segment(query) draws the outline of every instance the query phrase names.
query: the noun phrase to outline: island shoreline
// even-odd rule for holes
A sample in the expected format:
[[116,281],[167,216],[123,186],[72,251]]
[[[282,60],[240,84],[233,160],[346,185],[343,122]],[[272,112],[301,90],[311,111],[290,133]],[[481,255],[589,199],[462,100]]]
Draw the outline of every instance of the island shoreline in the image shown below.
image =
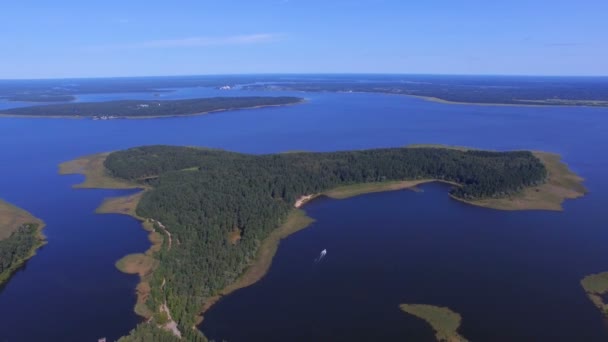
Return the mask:
[[[314,220],[306,215],[300,208],[313,199],[322,196],[337,199],[342,199],[374,192],[395,191],[407,189],[415,190],[417,185],[433,182],[446,183],[453,186],[460,186],[456,183],[437,179],[420,179],[389,182],[365,183],[340,186],[318,194],[302,195],[305,199],[295,205],[284,223],[263,240],[256,257],[237,280],[203,301],[194,329],[203,321],[204,313],[224,297],[237,290],[251,285],[262,279],[270,267],[281,240],[309,226]],[[154,258],[154,254],[163,248],[163,241],[164,237],[154,230],[152,219],[139,217],[135,212],[139,201],[145,192],[151,190],[139,184],[110,177],[102,163],[110,153],[102,153],[91,156],[84,157],[60,164],[60,174],[85,174],[84,183],[73,185],[78,188],[143,189],[136,194],[107,200],[98,208],[97,213],[112,213],[128,215],[133,217],[141,222],[144,229],[150,232],[149,237],[152,245],[143,255]],[[127,272],[124,265],[118,269],[126,273],[140,275],[140,282],[137,286],[136,290],[138,297],[135,307],[135,312],[148,320],[153,313],[145,306],[145,299],[150,290],[146,277],[154,271],[154,267],[141,271],[137,269]],[[475,201],[462,201],[468,204],[497,209],[508,210],[562,210],[561,204],[565,199],[583,196],[587,189],[576,197],[565,197],[560,199],[559,203],[553,206],[544,206],[514,209],[508,208],[493,207],[487,203],[480,204]],[[135,258],[131,254],[120,259],[116,264],[127,261],[126,257],[130,257],[136,263],[147,263],[141,261],[141,255]],[[574,177],[582,185],[583,180],[568,169],[564,163],[570,177]],[[547,154],[553,156],[559,160],[559,155]],[[443,148],[450,148],[445,146],[439,146]],[[544,164],[547,168],[551,166]]]
[[[205,115],[236,111],[276,107],[282,107],[298,105],[308,102],[309,101],[303,98],[296,102],[283,104],[261,105],[237,108],[226,108],[200,112],[189,114],[160,115],[154,116],[123,116],[101,121],[126,120],[138,120],[155,119],[166,118],[189,117],[201,116]],[[84,120],[93,120],[93,116],[60,115],[30,115],[26,114],[22,115],[18,114],[0,113],[0,118],[4,117],[7,118],[21,118],[44,119],[61,119]]]
[[4,286],[8,284],[13,275],[17,273],[30,259],[36,255],[39,249],[48,243],[43,231],[46,226],[45,222],[25,210],[0,199],[0,223],[4,226],[0,238],[2,240],[10,238],[11,234],[15,232],[21,227],[25,225],[36,225],[36,233],[35,237],[37,241],[30,249],[28,254],[18,259],[7,269],[0,273],[0,287]]

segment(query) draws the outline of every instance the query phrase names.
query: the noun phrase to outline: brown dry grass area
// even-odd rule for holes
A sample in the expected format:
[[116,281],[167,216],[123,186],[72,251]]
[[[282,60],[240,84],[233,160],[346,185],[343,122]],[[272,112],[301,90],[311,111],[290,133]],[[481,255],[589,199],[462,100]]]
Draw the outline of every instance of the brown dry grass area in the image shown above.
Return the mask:
[[412,188],[423,183],[428,182],[428,180],[422,180],[420,181],[407,181],[368,183],[350,185],[337,187],[324,193],[327,196],[334,199],[344,199],[368,193],[390,191]]
[[583,196],[587,193],[587,189],[582,184],[584,179],[577,175],[569,169],[567,165],[561,161],[561,157],[557,154],[542,152],[533,152],[535,156],[541,160],[547,169],[548,173],[548,178],[546,183],[536,187],[532,187],[524,190],[521,194],[507,198],[478,200],[474,201],[464,201],[471,204],[495,209],[506,210],[548,210],[559,211],[563,210],[562,204],[567,199],[575,199]]
[[145,304],[145,303],[149,297],[151,290],[151,288],[148,281],[142,281],[138,284],[136,288],[137,300],[134,311],[140,316],[147,318],[149,318],[154,314]]
[[157,260],[150,256],[142,253],[137,253],[135,254],[130,254],[122,258],[116,262],[116,266],[121,272],[129,274],[137,274],[143,277],[151,273],[158,265],[158,260]]
[[[155,231],[153,223],[137,215],[136,209],[140,200],[147,189],[132,195],[106,199],[95,211],[100,214],[121,214],[128,215],[142,222],[143,228],[149,232],[148,237],[151,243],[150,248],[143,254],[133,254],[125,256],[116,263],[116,267],[123,272],[140,275],[140,281],[136,288],[137,300],[134,310],[137,314],[147,319],[151,317],[153,313],[145,304],[151,291],[148,279],[150,275],[158,265],[159,261],[153,257],[153,254],[161,250],[164,239],[162,235]],[[141,185],[117,179],[109,176],[103,164],[109,153],[103,153],[84,157],[60,164],[60,174],[85,174],[85,182],[74,186],[78,188],[96,188],[127,189],[142,188]]]
[[[151,289],[149,281],[151,275],[158,266],[160,261],[153,257],[153,253],[157,252],[162,244],[162,238],[160,238],[160,242],[157,244],[153,243],[153,245],[147,250],[145,254],[140,253],[127,255],[116,262],[116,267],[122,272],[129,274],[136,274],[140,276],[140,281],[136,287],[136,295],[137,297],[134,309],[135,313],[144,318],[148,319],[153,316],[153,312],[146,304],[146,303],[150,295]],[[157,235],[159,234],[154,232],[149,235],[151,241],[153,235]]]
[[135,194],[127,196],[110,198],[105,199],[103,203],[96,209],[96,212],[101,214],[108,213],[115,213],[129,215],[141,220],[141,218],[137,216],[136,211],[137,206],[143,195],[145,191],[142,191]]
[[153,311],[145,304],[151,292],[149,281],[150,274],[158,267],[159,262],[153,255],[162,249],[164,239],[163,235],[155,231],[152,220],[143,218],[137,215],[135,211],[140,200],[145,192],[145,190],[128,196],[105,199],[101,206],[97,208],[96,212],[102,214],[122,214],[131,216],[142,222],[142,227],[149,232],[148,238],[151,243],[150,248],[143,254],[134,254],[128,255],[117,261],[116,266],[120,271],[130,274],[137,274],[141,277],[136,289],[137,298],[134,310],[136,314],[148,319],[153,315]]
[[417,190],[415,187],[422,184],[432,182],[440,182],[457,185],[454,183],[431,179],[422,179],[420,180],[397,181],[385,182],[363,183],[338,187],[323,193],[325,195],[331,198],[338,199],[343,199],[369,193],[400,190],[405,189]]
[[[215,296],[206,299],[202,310],[201,315],[217,302],[222,297],[227,295],[237,290],[251,285],[262,279],[269,269],[273,258],[278,248],[280,241],[292,234],[309,226],[314,220],[306,215],[303,210],[293,209],[282,226],[276,229],[264,240],[259,248],[258,253],[256,258],[246,271],[237,281],[223,289]],[[202,317],[199,317],[199,322],[202,322]]]
[[122,180],[110,176],[104,165],[104,161],[110,153],[108,152],[83,157],[63,163],[59,165],[59,173],[63,175],[72,174],[81,174],[85,175],[85,182],[73,186],[76,188],[96,188],[119,189],[126,189],[141,188],[142,186]]
[[44,224],[41,220],[35,217],[28,212],[24,210],[6,202],[0,199],[0,240],[8,238],[15,231],[24,224],[29,223],[35,223],[39,224],[41,230]]

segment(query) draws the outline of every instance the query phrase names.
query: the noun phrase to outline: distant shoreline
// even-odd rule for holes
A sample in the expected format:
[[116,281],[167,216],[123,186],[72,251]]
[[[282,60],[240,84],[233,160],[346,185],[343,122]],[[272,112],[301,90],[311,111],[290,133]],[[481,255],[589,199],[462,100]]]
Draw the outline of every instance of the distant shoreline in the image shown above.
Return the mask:
[[[394,94],[397,95],[401,95],[413,97],[422,99],[431,102],[453,105],[467,105],[484,106],[525,107],[566,107],[570,108],[574,107],[597,108],[608,108],[608,100],[605,105],[571,104],[573,105],[563,104],[554,104],[532,103],[493,103],[471,102],[463,102],[447,100],[436,97],[430,96],[415,95],[403,94]],[[532,101],[544,101],[542,100],[529,100]],[[578,100],[570,100],[573,101],[580,101]]]
[[[540,107],[549,108],[553,107],[564,108],[582,107],[589,108],[608,108],[608,100],[606,105],[599,106],[595,105],[586,105],[582,104],[578,105],[557,104],[513,103],[494,103],[472,102],[464,102],[447,100],[432,96],[416,95],[399,93],[364,91],[355,91],[351,92],[343,91],[337,91],[337,93],[342,93],[347,94],[351,93],[368,94],[381,94],[388,95],[403,96],[421,99],[430,102],[439,103],[449,105],[469,105],[478,106],[501,107]],[[535,101],[543,101],[541,100],[532,100]],[[309,91],[301,91],[305,93]]]
[[[134,120],[155,119],[164,118],[187,117],[200,116],[209,114],[213,114],[232,111],[247,110],[274,107],[282,107],[302,104],[308,101],[304,98],[300,98],[299,100],[291,103],[279,104],[257,105],[244,107],[224,108],[211,110],[188,114],[151,115],[133,116],[118,116],[107,119],[95,119],[96,116],[68,115],[42,115],[22,114],[0,113],[0,118],[4,117],[9,118],[22,118],[45,119],[64,119],[81,120],[104,121],[127,120]],[[4,111],[9,111],[12,109],[7,109]],[[29,108],[27,107],[18,107],[21,108]]]

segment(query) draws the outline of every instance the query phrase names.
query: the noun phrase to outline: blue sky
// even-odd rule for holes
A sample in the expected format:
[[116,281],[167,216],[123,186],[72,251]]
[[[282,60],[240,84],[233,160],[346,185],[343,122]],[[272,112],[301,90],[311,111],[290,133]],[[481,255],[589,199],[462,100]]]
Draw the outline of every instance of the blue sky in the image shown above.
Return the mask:
[[70,1],[17,0],[4,2],[0,8],[0,78],[28,78],[259,73],[383,73],[478,74],[589,75],[608,75],[608,0],[529,0],[525,1],[451,0],[402,1],[392,0],[204,0],[144,1],[140,0]]

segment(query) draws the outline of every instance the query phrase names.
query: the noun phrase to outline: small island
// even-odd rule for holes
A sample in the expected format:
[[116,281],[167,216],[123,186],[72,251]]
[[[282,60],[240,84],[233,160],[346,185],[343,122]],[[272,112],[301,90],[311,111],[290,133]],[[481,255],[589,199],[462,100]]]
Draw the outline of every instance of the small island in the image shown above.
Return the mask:
[[126,197],[107,199],[97,212],[127,214],[139,219],[150,233],[151,248],[145,253],[126,256],[116,264],[122,271],[140,275],[141,281],[137,288],[136,312],[147,319],[122,341],[175,337],[202,341],[204,337],[195,327],[202,319],[201,315],[219,299],[235,290],[252,284],[262,278],[268,269],[281,239],[309,225],[312,221],[300,208],[307,202],[319,196],[343,198],[371,192],[410,189],[422,183],[438,181],[450,184],[449,195],[454,199],[475,205],[504,210],[562,210],[561,204],[564,200],[584,195],[583,181],[558,160],[560,156],[526,151],[499,152],[423,145],[406,147],[319,153],[305,152],[253,155],[197,147],[148,146],[85,157],[60,165],[60,173],[83,173],[87,178],[79,187],[108,188],[141,188],[141,192]]
[[103,102],[88,102],[41,105],[0,110],[0,116],[38,117],[55,118],[90,118],[96,120],[127,119],[136,119],[196,115],[223,111],[289,105],[303,102],[303,98],[291,97],[214,97],[212,98],[205,98],[181,100],[122,100]]
[[436,338],[438,342],[468,342],[465,338],[458,334],[458,330],[461,324],[462,316],[446,307],[440,307],[431,305],[419,304],[402,304],[399,308],[403,311],[426,321],[432,327],[436,334]]
[[608,303],[605,302],[606,295],[608,295],[608,272],[602,272],[604,273],[592,274],[581,280],[581,284],[589,298],[593,303],[602,313],[604,315],[608,318]]
[[45,238],[41,231],[44,227],[44,223],[39,219],[22,209],[8,203],[0,199],[0,285],[8,281],[11,275],[17,270],[30,258],[35,255],[35,251],[40,247],[46,243]]

